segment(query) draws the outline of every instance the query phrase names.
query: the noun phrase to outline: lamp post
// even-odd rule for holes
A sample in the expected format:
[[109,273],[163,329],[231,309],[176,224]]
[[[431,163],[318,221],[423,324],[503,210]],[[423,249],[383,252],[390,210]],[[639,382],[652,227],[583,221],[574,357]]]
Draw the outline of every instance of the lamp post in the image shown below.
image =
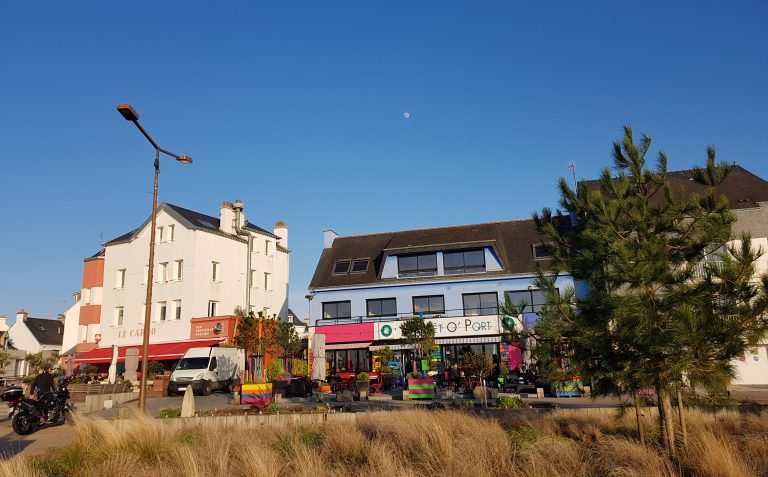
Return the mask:
[[139,402],[139,408],[142,413],[145,409],[149,338],[151,327],[151,309],[152,303],[153,269],[156,226],[156,216],[157,202],[160,152],[169,156],[184,164],[192,164],[192,158],[188,156],[178,155],[160,147],[138,122],[139,116],[130,104],[118,104],[117,109],[126,120],[131,121],[151,144],[155,150],[153,201],[151,219],[148,272],[144,323],[143,330],[143,339],[141,360],[142,364],[142,369],[140,381]]

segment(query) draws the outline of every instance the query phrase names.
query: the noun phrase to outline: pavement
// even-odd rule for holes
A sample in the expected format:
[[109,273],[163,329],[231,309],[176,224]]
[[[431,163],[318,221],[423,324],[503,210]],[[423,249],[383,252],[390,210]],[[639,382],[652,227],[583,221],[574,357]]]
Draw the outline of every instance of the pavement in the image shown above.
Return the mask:
[[42,454],[51,447],[56,447],[64,445],[76,436],[73,426],[69,424],[49,425],[44,426],[32,434],[27,436],[19,436],[13,431],[11,423],[8,417],[8,407],[3,403],[0,407],[0,459],[6,459],[19,454],[30,456]]

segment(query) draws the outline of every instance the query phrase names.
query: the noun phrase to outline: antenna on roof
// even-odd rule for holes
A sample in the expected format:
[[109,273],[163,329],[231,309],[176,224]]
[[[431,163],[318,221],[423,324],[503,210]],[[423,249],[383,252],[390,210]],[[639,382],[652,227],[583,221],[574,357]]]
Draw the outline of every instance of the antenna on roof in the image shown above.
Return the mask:
[[575,189],[577,187],[576,172],[576,163],[573,161],[569,161],[569,162],[566,168],[567,170],[571,170],[573,179],[573,184]]

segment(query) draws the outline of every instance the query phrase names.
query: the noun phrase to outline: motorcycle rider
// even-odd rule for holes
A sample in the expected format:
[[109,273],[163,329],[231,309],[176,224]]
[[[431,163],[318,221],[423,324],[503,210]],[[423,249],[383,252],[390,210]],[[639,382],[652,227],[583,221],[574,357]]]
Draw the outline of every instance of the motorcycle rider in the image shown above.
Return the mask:
[[43,395],[52,391],[54,387],[54,378],[50,372],[50,366],[45,364],[41,373],[36,376],[30,388],[30,397],[33,393],[38,399]]

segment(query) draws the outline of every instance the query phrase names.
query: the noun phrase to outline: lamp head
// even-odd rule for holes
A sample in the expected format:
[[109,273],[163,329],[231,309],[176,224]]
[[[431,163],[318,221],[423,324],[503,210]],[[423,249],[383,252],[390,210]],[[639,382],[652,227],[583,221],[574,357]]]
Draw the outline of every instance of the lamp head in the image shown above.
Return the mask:
[[124,118],[129,121],[138,121],[139,117],[138,113],[136,112],[130,104],[118,104],[117,109]]
[[184,164],[191,164],[193,161],[191,157],[189,156],[181,155],[176,157],[177,161]]

